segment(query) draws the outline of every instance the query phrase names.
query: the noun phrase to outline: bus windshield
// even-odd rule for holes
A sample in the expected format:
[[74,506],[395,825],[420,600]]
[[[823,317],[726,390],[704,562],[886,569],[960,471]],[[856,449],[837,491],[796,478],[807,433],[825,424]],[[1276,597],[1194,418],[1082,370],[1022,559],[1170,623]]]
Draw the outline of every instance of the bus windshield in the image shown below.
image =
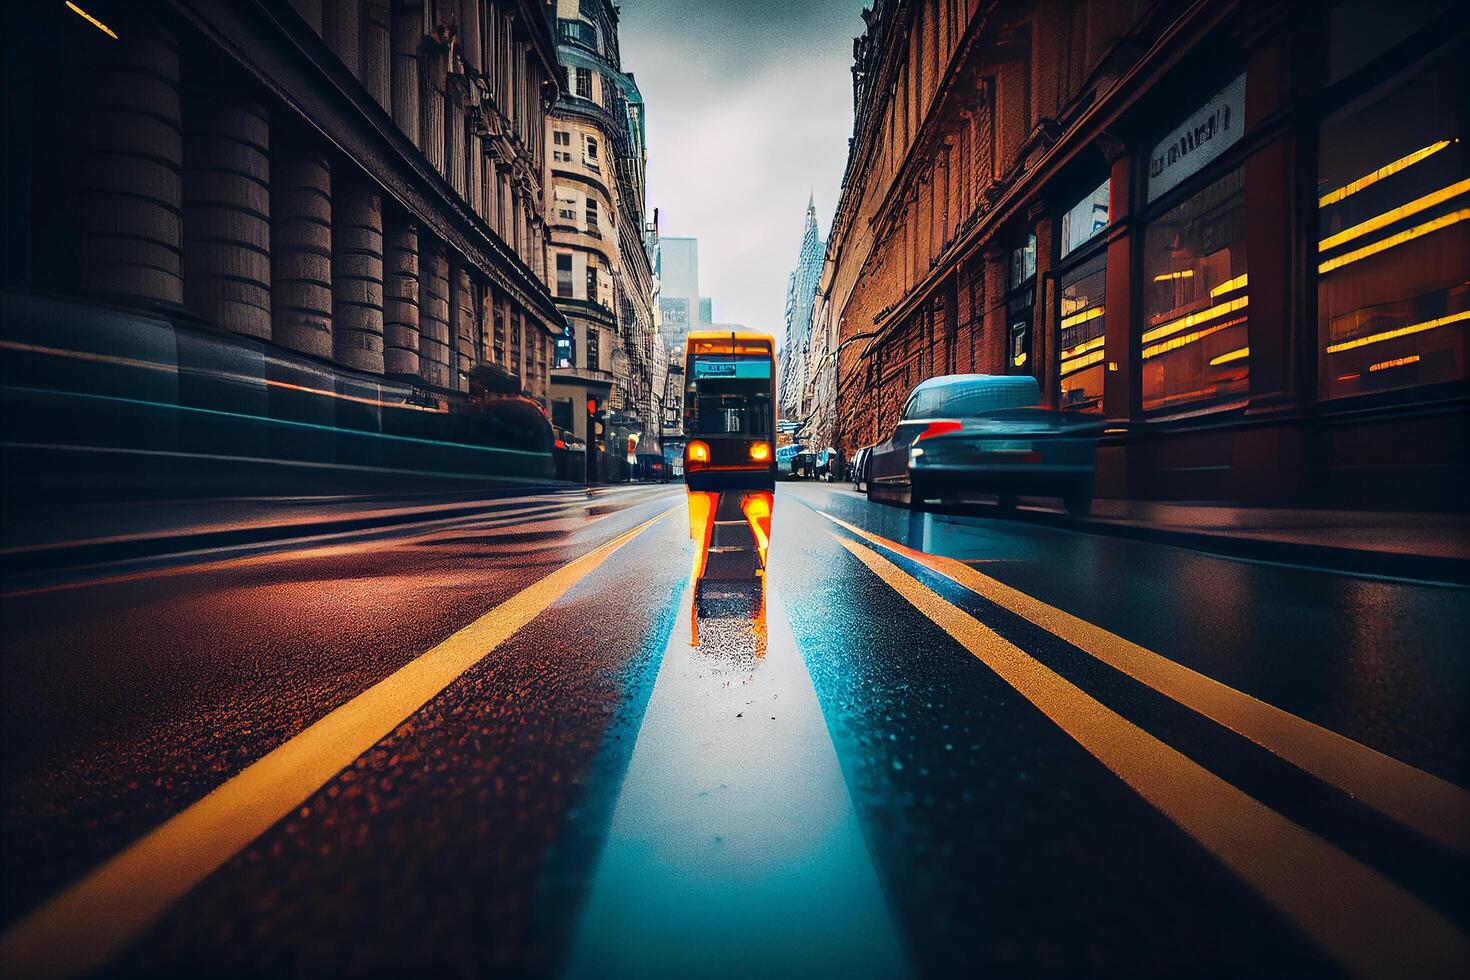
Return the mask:
[[699,355],[691,358],[685,401],[686,433],[692,435],[737,435],[769,438],[773,426],[771,364],[770,356],[721,355]]

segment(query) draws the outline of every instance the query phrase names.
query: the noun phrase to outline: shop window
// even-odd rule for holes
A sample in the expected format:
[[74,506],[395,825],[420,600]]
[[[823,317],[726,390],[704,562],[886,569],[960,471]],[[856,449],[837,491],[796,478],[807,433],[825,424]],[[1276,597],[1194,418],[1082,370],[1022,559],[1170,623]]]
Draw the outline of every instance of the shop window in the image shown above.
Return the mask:
[[1146,412],[1238,403],[1247,396],[1249,355],[1247,323],[1248,307],[1243,170],[1237,168],[1151,221],[1145,230],[1143,276],[1145,298],[1140,346],[1142,406]]
[[1462,70],[1468,53],[1462,43],[1425,60],[1328,116],[1321,124],[1318,185],[1318,238],[1319,392],[1324,399],[1462,380],[1467,377],[1465,332],[1470,322],[1470,182],[1461,124],[1466,110]]
[[1082,245],[1091,240],[1108,226],[1109,218],[1110,180],[1104,180],[1097,188],[1081,200],[1062,216],[1060,238],[1060,256],[1065,258]]
[[1065,410],[1101,412],[1105,363],[1105,312],[1106,254],[1100,253],[1060,273],[1059,282],[1059,344],[1060,407]]
[[1012,371],[1029,373],[1032,347],[1031,331],[1035,300],[1036,258],[1037,238],[1031,233],[1022,245],[1012,250],[1010,257],[1007,296],[1008,338],[1007,359]]

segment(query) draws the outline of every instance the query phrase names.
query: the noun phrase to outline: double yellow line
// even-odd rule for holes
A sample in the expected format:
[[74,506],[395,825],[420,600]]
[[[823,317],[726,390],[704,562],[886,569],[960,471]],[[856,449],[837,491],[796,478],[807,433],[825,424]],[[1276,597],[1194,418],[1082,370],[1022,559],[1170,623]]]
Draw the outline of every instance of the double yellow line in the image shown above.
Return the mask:
[[[1049,717],[1064,732],[1293,921],[1343,967],[1358,976],[1450,976],[1470,959],[1470,943],[1457,927],[1412,894],[1308,830],[1282,816],[1118,714],[932,590],[873,549],[834,532],[833,537],[859,561]],[[1026,619],[1159,692],[1221,724],[1460,855],[1470,852],[1470,794],[1462,789],[1235,690],[1000,583],[955,560],[919,553],[823,513],[851,534],[910,559]]]
[[672,511],[671,507],[522,590],[427,652],[330,713],[116,855],[0,936],[0,976],[71,976],[96,969],[161,916],[174,903],[314,793],[519,630],[534,620],[623,546]]

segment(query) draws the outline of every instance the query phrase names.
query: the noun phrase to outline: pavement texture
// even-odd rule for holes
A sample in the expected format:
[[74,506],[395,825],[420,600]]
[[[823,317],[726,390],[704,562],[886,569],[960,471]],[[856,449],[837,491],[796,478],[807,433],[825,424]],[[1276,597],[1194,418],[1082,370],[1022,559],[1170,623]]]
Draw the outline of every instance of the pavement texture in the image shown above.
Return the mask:
[[694,557],[682,486],[523,493],[488,501],[336,501],[341,512],[414,514],[340,533],[49,570],[6,582],[0,763],[0,964],[7,975],[220,976],[530,976],[1461,975],[1470,920],[1470,682],[1461,643],[1470,626],[1470,591],[1451,585],[1235,557],[987,512],[924,513],[877,505],[840,486],[801,484],[778,489],[765,582],[750,594],[696,598],[688,580]]

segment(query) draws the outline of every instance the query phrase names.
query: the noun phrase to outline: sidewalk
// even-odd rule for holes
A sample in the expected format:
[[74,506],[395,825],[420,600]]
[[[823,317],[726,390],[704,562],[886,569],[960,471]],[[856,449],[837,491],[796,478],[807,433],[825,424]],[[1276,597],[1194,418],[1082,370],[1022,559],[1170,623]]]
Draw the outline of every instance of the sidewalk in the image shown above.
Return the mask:
[[1292,563],[1319,564],[1340,570],[1470,584],[1470,515],[1450,514],[1255,508],[1220,505],[1098,499],[1084,525],[1098,531],[1199,548],[1235,556]]
[[6,577],[114,561],[383,528],[561,503],[585,497],[586,490],[564,487],[530,487],[512,490],[413,495],[403,494],[228,498],[6,508],[0,538],[0,564]]

